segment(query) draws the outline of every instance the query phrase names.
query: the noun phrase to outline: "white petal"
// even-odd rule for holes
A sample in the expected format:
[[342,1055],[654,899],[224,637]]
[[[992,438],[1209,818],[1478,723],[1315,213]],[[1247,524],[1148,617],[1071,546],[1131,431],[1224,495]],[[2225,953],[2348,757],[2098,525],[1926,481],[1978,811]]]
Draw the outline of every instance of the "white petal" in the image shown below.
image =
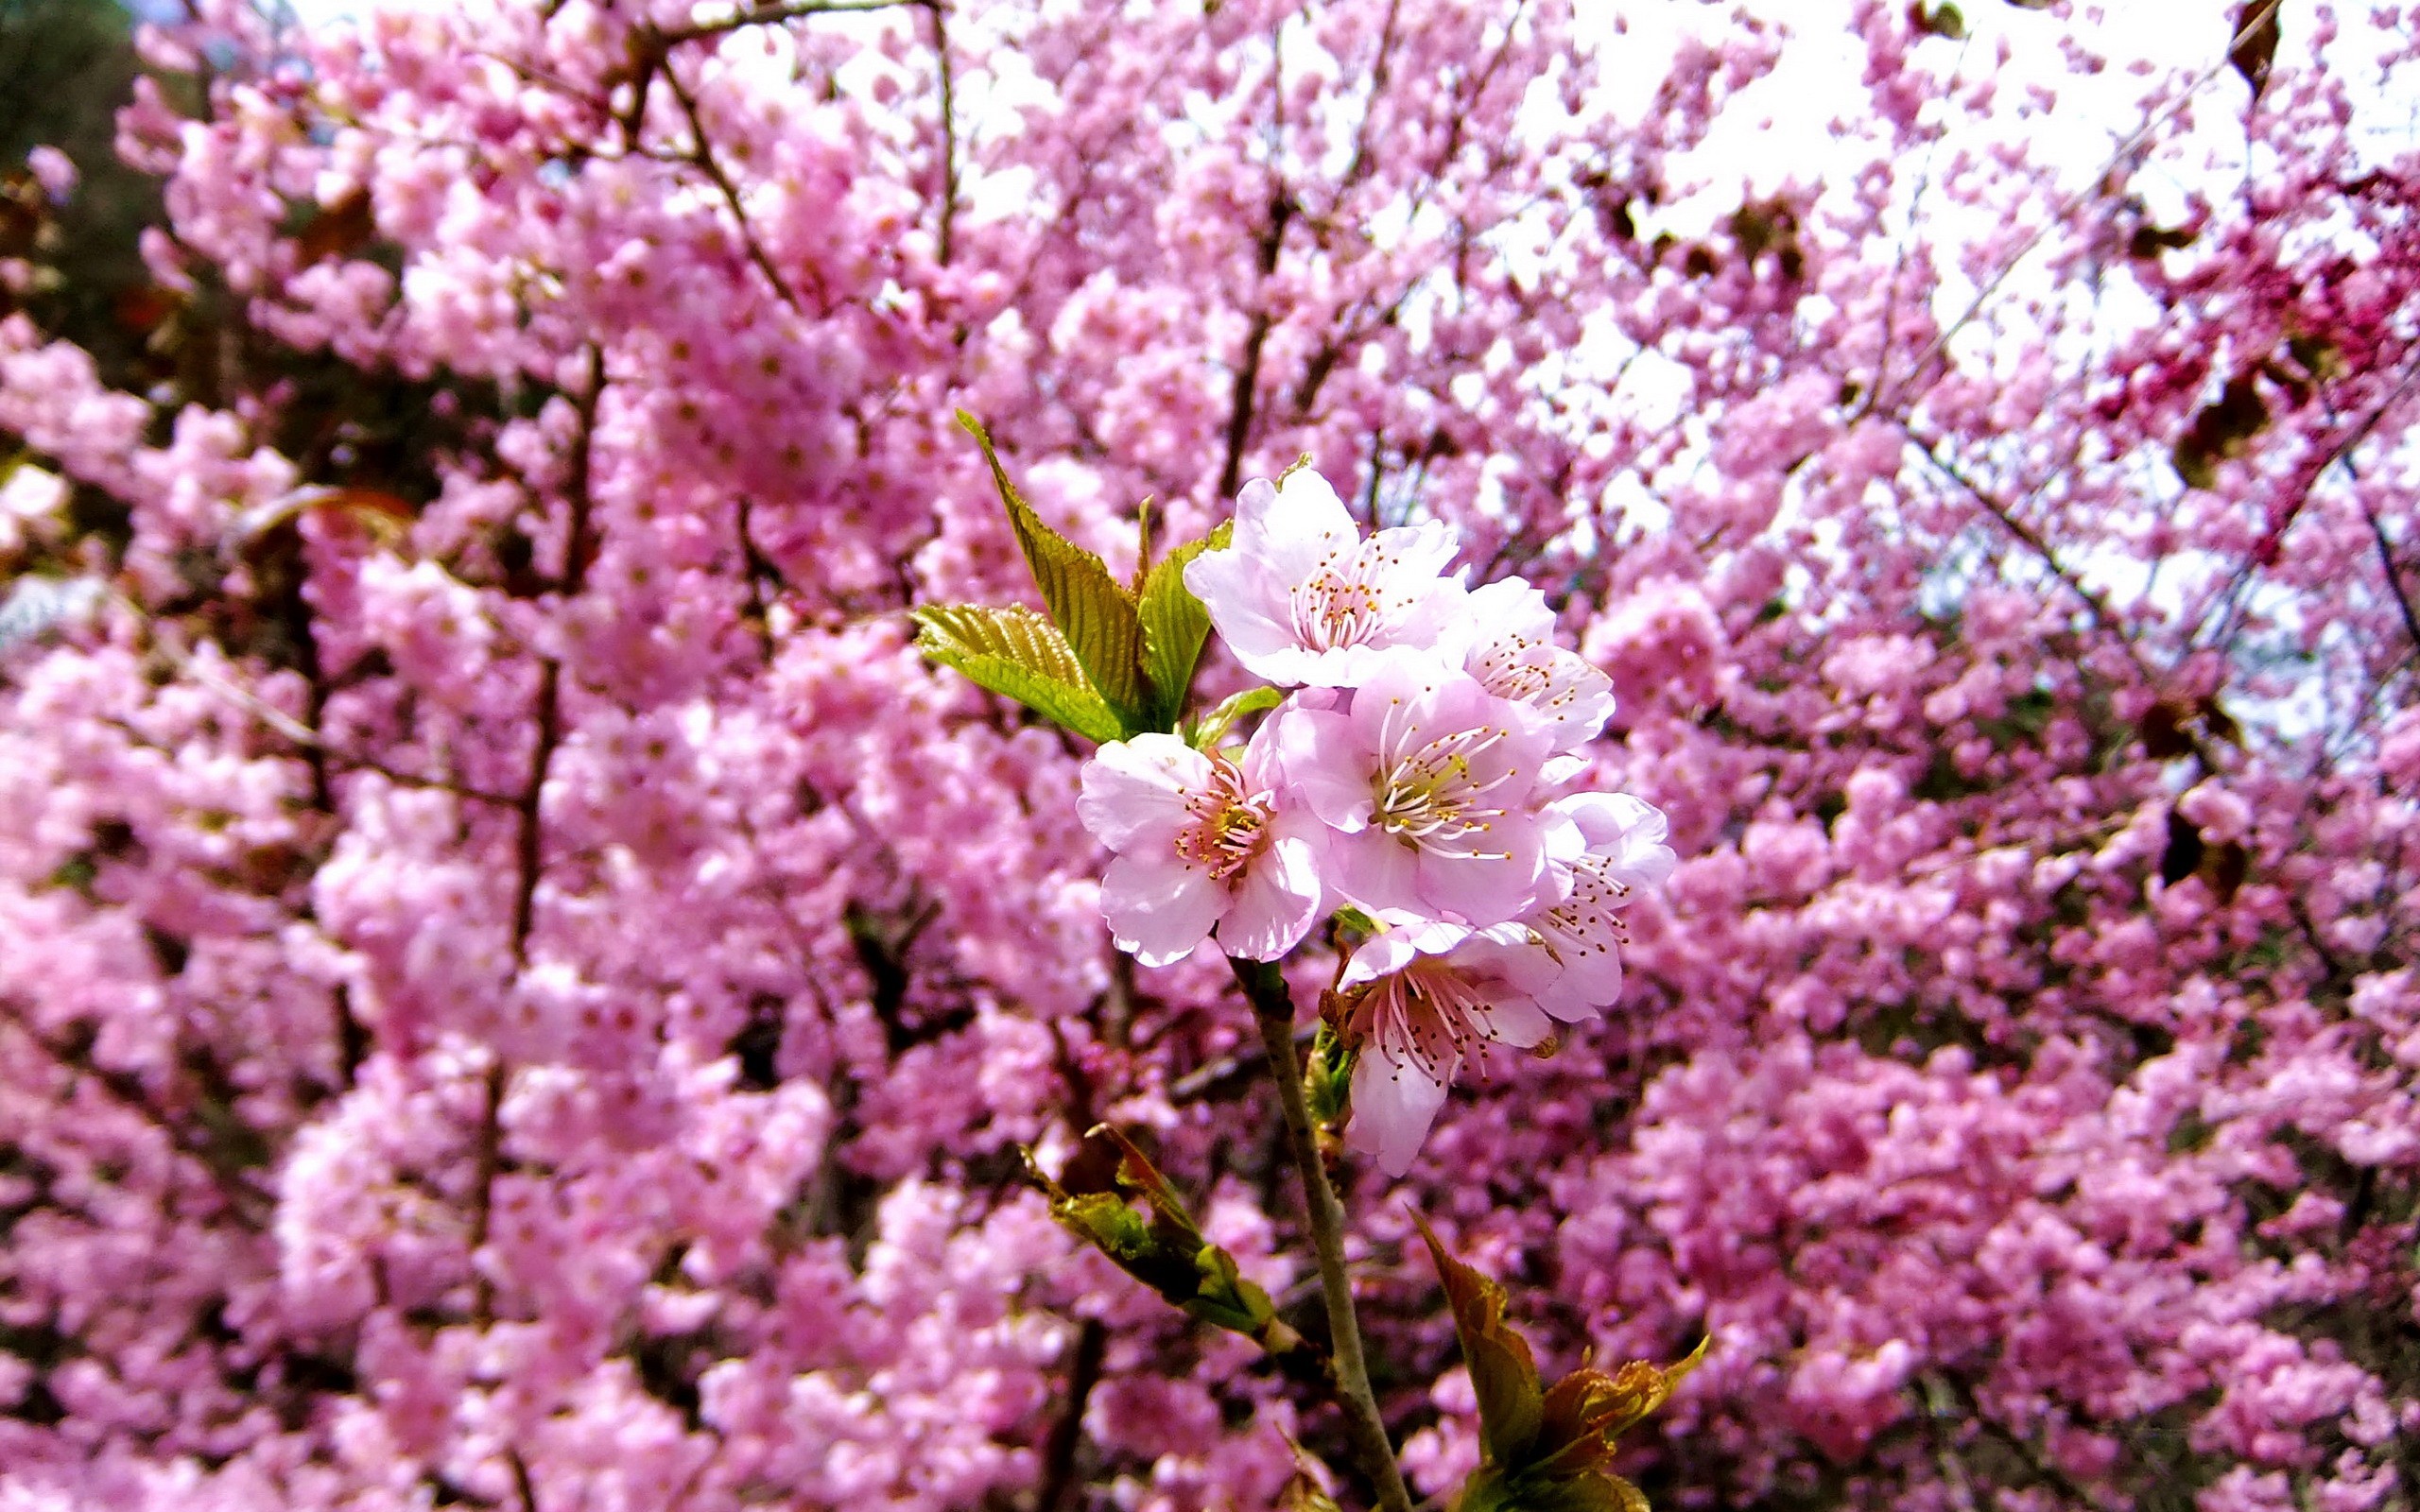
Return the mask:
[[1220,636],[1249,667],[1254,661],[1299,646],[1291,622],[1288,587],[1262,562],[1233,547],[1199,556],[1184,568],[1184,584],[1203,604]]
[[1530,1048],[1543,1041],[1552,1030],[1552,1022],[1536,1002],[1525,996],[1508,995],[1495,1001],[1488,1011],[1471,1016],[1472,1026],[1479,1033],[1499,1043],[1517,1048]]
[[1351,1093],[1352,1116],[1345,1134],[1347,1144],[1371,1156],[1382,1171],[1392,1177],[1408,1173],[1444,1099],[1447,1087],[1429,1077],[1416,1063],[1391,1061],[1374,1043],[1364,1048],[1354,1068]]
[[1358,752],[1348,715],[1298,706],[1282,709],[1271,719],[1278,765],[1300,801],[1323,823],[1349,833],[1364,830],[1370,824],[1374,807],[1365,758]]
[[1183,958],[1207,938],[1227,902],[1226,890],[1201,870],[1167,863],[1146,862],[1121,856],[1113,862],[1102,879],[1102,911],[1117,945],[1147,966],[1164,966]]
[[1357,948],[1338,982],[1339,990],[1375,981],[1403,969],[1419,954],[1414,935],[1409,930],[1390,929],[1375,936]]
[[1398,909],[1432,917],[1441,910],[1429,906],[1420,894],[1419,854],[1386,831],[1370,827],[1356,833],[1336,835],[1327,848],[1338,890],[1368,911]]
[[1484,855],[1456,855],[1434,850],[1418,852],[1416,894],[1425,908],[1482,927],[1521,917],[1557,892],[1557,880],[1547,873],[1539,833],[1532,823],[1514,817],[1499,822],[1487,838],[1502,850]]
[[1208,759],[1172,735],[1148,732],[1131,740],[1105,744],[1082,765],[1077,814],[1088,832],[1115,852],[1172,853],[1176,839],[1188,820],[1184,793],[1208,785],[1212,771]]
[[1358,542],[1359,530],[1331,485],[1314,470],[1301,469],[1273,489],[1256,479],[1239,493],[1236,516],[1236,541],[1241,546],[1249,539],[1256,552],[1288,586],[1301,582],[1331,557],[1353,548]]
[[1255,960],[1276,960],[1302,941],[1321,915],[1322,888],[1308,843],[1299,838],[1281,837],[1242,875],[1218,930],[1220,945],[1231,954]]

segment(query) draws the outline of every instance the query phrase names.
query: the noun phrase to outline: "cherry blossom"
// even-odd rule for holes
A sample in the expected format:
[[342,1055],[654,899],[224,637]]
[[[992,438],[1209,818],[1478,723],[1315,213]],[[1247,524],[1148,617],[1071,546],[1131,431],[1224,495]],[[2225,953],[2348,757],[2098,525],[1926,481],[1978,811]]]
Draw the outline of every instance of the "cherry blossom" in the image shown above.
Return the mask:
[[1621,986],[1621,953],[1631,940],[1621,914],[1632,903],[1667,882],[1678,859],[1665,840],[1668,828],[1665,815],[1630,794],[1587,792],[1569,795],[1547,804],[1548,814],[1569,825],[1560,846],[1549,843],[1548,864],[1562,880],[1556,901],[1522,918],[1537,956],[1523,972],[1542,1008],[1564,1022],[1580,1022],[1616,1001]]
[[1353,1116],[1346,1132],[1349,1144],[1370,1155],[1382,1172],[1399,1177],[1409,1170],[1464,1059],[1479,1053],[1482,1040],[1521,1049],[1538,1046],[1552,1033],[1552,1022],[1538,1001],[1517,985],[1529,936],[1517,924],[1480,930],[1393,913],[1380,918],[1391,926],[1355,951],[1335,990],[1344,1003],[1342,1032],[1357,1052],[1351,1083]]
[[[1823,1503],[1942,1512],[2395,1508],[2411,1500],[2420,1072],[2420,381],[2411,6],[2178,4],[2144,28],[2090,6],[1830,0],[1663,9],[1376,0],[1151,6],[769,6],[433,0],[307,26],[203,0],[149,27],[116,143],[162,189],[132,287],[104,294],[57,233],[106,191],[105,161],[0,163],[0,469],[13,469],[0,699],[0,1505],[174,1510],[1033,1505],[1186,1512],[1280,1505],[1299,1449],[1340,1505],[1370,1504],[1332,1401],[1242,1336],[1203,1327],[1054,1222],[1022,1159],[1056,1173],[1096,1122],[1135,1130],[1217,1244],[1296,1321],[1314,1271],[1259,1018],[1215,949],[1142,966],[1101,921],[1108,851],[1079,814],[1090,743],[924,659],[904,626],[920,604],[1030,604],[1031,571],[953,411],[982,416],[1036,510],[1122,581],[1224,522],[1246,480],[1311,455],[1343,510],[1253,508],[1299,573],[1203,558],[1218,629],[1185,715],[1280,681],[1270,793],[1286,817],[1298,723],[1352,833],[1302,805],[1315,874],[1379,837],[1374,756],[1335,765],[1391,658],[1425,658],[1538,772],[1469,799],[1535,825],[1537,857],[1455,911],[1398,889],[1457,949],[1412,954],[1426,1006],[1488,1073],[1334,1093],[1348,1132],[1403,1090],[1445,1097],[1400,1177],[1353,1147],[1334,1163],[1376,1392],[1418,1496],[1449,1503],[1484,1447],[1404,1204],[1495,1277],[1544,1361],[1668,1359],[1710,1335],[1704,1364],[1623,1461],[1655,1507]],[[1544,647],[1519,578],[1616,698],[1597,736],[1451,639],[1495,614]],[[1357,920],[1263,964],[1306,1015]],[[1620,961],[1563,996],[1544,973],[1557,914]],[[1557,1055],[1495,1054],[1481,1027],[1564,1023]],[[1524,649],[1509,663],[1579,690],[1569,663]]]
[[1266,726],[1236,756],[1199,752],[1173,736],[1149,733],[1106,745],[1082,768],[1078,812],[1087,829],[1116,855],[1102,881],[1103,909],[1119,946],[1146,965],[1166,965],[1185,955],[1215,931],[1227,953],[1253,960],[1274,959],[1298,945],[1319,917],[1323,891],[1297,808],[1280,808],[1270,727]]
[[1272,719],[1285,779],[1324,825],[1321,851],[1339,895],[1369,909],[1415,911],[1461,924],[1485,926],[1528,912],[1551,876],[1545,867],[1547,825],[1534,803],[1542,767],[1552,750],[1552,734],[1523,708],[1490,693],[1474,679],[1422,653],[1399,648],[1382,654],[1341,709],[1296,705]]
[[1438,521],[1384,529],[1365,539],[1326,479],[1305,466],[1276,483],[1254,479],[1237,498],[1232,544],[1201,555],[1186,566],[1186,583],[1205,605],[1221,638],[1249,671],[1278,685],[1353,686],[1367,680],[1389,647],[1434,648],[1463,607],[1460,580],[1441,576],[1458,549],[1450,527]]
[[1488,692],[1529,706],[1556,735],[1557,749],[1575,749],[1597,736],[1614,707],[1611,678],[1556,641],[1556,617],[1540,591],[1516,577],[1485,583],[1471,591],[1464,610],[1455,621],[1453,639],[1462,646],[1444,648],[1447,661],[1458,661]]

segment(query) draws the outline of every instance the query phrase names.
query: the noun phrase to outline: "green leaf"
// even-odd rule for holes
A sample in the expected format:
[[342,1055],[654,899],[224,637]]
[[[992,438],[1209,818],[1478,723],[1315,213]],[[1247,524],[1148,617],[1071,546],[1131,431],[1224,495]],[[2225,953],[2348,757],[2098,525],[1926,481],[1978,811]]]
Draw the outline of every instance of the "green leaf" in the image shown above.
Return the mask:
[[1237,720],[1250,714],[1274,708],[1283,701],[1283,694],[1276,688],[1262,686],[1232,696],[1203,715],[1192,728],[1185,738],[1196,749],[1212,750]]
[[963,605],[925,607],[911,612],[920,628],[918,646],[928,659],[959,671],[982,687],[1020,702],[1085,738],[1100,743],[1121,739],[1128,731],[1124,721],[1089,681],[1064,637],[1047,620],[1028,610]]
[[1357,1054],[1336,1032],[1333,1025],[1322,1020],[1315,1036],[1305,1074],[1306,1102],[1314,1122],[1325,1129],[1342,1125],[1348,1112],[1351,1077]]
[[1125,1133],[1103,1124],[1086,1132],[1056,1181],[1042,1173],[1028,1153],[1028,1167],[1047,1196],[1055,1218],[1171,1303],[1198,1319],[1254,1339],[1275,1354],[1300,1345],[1300,1336],[1280,1322],[1266,1290],[1243,1277],[1231,1252],[1206,1240],[1174,1187]]
[[1144,642],[1144,667],[1150,694],[1147,713],[1151,730],[1172,730],[1180,718],[1211,623],[1207,610],[1184,581],[1184,567],[1205,550],[1224,549],[1232,533],[1232,522],[1223,522],[1205,538],[1185,544],[1154,564],[1144,577],[1137,608]]
[[1049,613],[1090,683],[1115,713],[1124,734],[1149,728],[1144,719],[1150,699],[1144,670],[1144,634],[1135,601],[1097,555],[1080,548],[1049,527],[1019,494],[1003,467],[984,426],[970,414],[959,410],[957,420],[978,443]]
[[1543,1424],[1543,1392],[1541,1379],[1528,1342],[1504,1321],[1506,1293],[1498,1283],[1450,1255],[1423,1217],[1412,1215],[1429,1250],[1445,1291],[1478,1400],[1482,1450],[1488,1461],[1498,1466],[1518,1466],[1535,1443]]
[[1338,1503],[1322,1490],[1307,1472],[1298,1470],[1282,1490],[1277,1503],[1279,1512],[1342,1512]]

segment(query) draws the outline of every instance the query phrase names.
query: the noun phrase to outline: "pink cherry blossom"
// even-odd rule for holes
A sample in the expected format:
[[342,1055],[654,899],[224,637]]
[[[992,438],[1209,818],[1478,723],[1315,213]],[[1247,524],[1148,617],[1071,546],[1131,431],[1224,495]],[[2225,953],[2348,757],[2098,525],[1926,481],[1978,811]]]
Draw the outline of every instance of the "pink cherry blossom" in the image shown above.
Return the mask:
[[1102,881],[1102,909],[1118,945],[1148,966],[1167,965],[1187,954],[1214,932],[1228,954],[1252,959],[1273,959],[1299,944],[1320,915],[1322,891],[1300,810],[1281,808],[1275,782],[1273,735],[1266,725],[1236,757],[1198,751],[1175,736],[1150,733],[1105,745],[1083,765],[1078,813],[1085,827],[1116,855]]
[[1622,912],[1644,891],[1662,886],[1677,862],[1665,839],[1668,828],[1663,814],[1629,794],[1590,792],[1570,795],[1547,805],[1549,815],[1570,826],[1558,836],[1564,844],[1549,847],[1549,866],[1562,879],[1557,901],[1522,918],[1533,937],[1520,971],[1544,1009],[1557,1019],[1572,1023],[1589,1018],[1616,1000],[1622,982],[1621,954],[1631,941]]
[[1406,910],[1480,928],[1513,918],[1539,902],[1541,885],[1552,880],[1545,866],[1546,823],[1535,805],[1535,790],[1554,738],[1523,706],[1497,697],[1468,675],[1420,652],[1396,647],[1377,655],[1374,670],[1340,709],[1296,705],[1273,715],[1285,778],[1326,828],[1321,836],[1323,860],[1338,894],[1367,908]]
[[1279,685],[1353,686],[1371,677],[1379,654],[1391,646],[1435,647],[1462,604],[1460,580],[1441,576],[1458,550],[1451,529],[1438,521],[1383,529],[1365,540],[1330,484],[1317,472],[1302,467],[1277,484],[1255,478],[1238,494],[1232,544],[1187,564],[1184,581],[1207,607],[1219,636],[1249,672]]
[[[2374,1512],[2412,1503],[2420,1104],[2420,255],[2412,6],[2200,4],[2135,27],[2109,7],[1844,0],[1668,8],[1417,0],[1104,7],[414,0],[293,26],[234,0],[152,7],[115,144],[162,192],[122,301],[75,222],[119,203],[100,152],[0,163],[0,464],[66,483],[0,559],[0,1506],[146,1512],[1039,1507],[1196,1512],[1276,1505],[1294,1451],[1345,1465],[1330,1406],[1078,1244],[1004,1171],[1103,1119],[1150,1132],[1167,1177],[1281,1300],[1311,1272],[1253,1034],[1216,949],[1137,974],[1101,923],[1103,850],[1077,815],[1085,748],[918,656],[900,625],[914,604],[1020,600],[1030,574],[951,409],[983,416],[1037,509],[1123,574],[1146,495],[1161,546],[1199,539],[1250,479],[1313,454],[1361,526],[1443,525],[1472,582],[1525,577],[1619,696],[1606,730],[1544,767],[1667,815],[1677,866],[1617,910],[1621,1000],[1551,1058],[1485,1051],[1399,1179],[1359,1155],[1338,1164],[1381,1403],[1437,1506],[1481,1453],[1401,1200],[1511,1289],[1542,1363],[1711,1351],[1677,1403],[1624,1452],[1657,1509],[1824,1503],[1927,1512]],[[1530,931],[1587,843],[1547,782]],[[1261,647],[1307,662],[1291,588],[1243,573]],[[1283,969],[1302,999],[1341,970],[1315,926]],[[1306,712],[1357,716],[1360,673],[1291,695]],[[1349,529],[1304,558],[1365,588]],[[1247,669],[1214,645],[1204,696],[1237,692]]]
[[1515,576],[1487,583],[1470,591],[1462,613],[1456,619],[1448,660],[1456,660],[1491,693],[1529,706],[1555,734],[1557,749],[1570,750],[1598,735],[1614,706],[1612,679],[1556,641],[1556,616],[1540,591]]
[[1346,1142],[1370,1156],[1388,1176],[1408,1173],[1463,1061],[1487,1041],[1516,1048],[1536,1047],[1551,1034],[1552,1022],[1533,995],[1519,986],[1516,954],[1529,948],[1521,927],[1504,924],[1482,930],[1390,913],[1389,927],[1357,950],[1338,981],[1337,993],[1347,1005],[1340,1032],[1357,1053],[1351,1082],[1352,1115]]

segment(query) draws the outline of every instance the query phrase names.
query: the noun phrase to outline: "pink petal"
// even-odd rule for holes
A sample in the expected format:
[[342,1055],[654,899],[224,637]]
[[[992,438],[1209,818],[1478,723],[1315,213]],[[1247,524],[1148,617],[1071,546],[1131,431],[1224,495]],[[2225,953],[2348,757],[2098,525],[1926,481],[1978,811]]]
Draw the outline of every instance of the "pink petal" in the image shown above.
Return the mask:
[[1172,854],[1176,839],[1189,819],[1184,796],[1187,790],[1208,785],[1212,772],[1208,759],[1171,735],[1151,733],[1104,745],[1081,767],[1078,815],[1087,831],[1115,852]]
[[1122,856],[1113,861],[1102,880],[1102,910],[1116,944],[1146,966],[1164,966],[1183,958],[1207,938],[1227,902],[1226,890],[1201,871],[1168,863],[1148,862]]
[[1186,565],[1184,575],[1186,587],[1202,602],[1220,637],[1255,675],[1275,679],[1257,664],[1269,657],[1298,648],[1298,640],[1291,623],[1288,586],[1272,576],[1266,564],[1235,548],[1203,554]]
[[1472,1026],[1488,1039],[1513,1048],[1530,1048],[1542,1042],[1552,1031],[1552,1019],[1532,1000],[1524,996],[1507,995],[1493,1003],[1487,1011],[1471,1016]]
[[1344,1135],[1350,1146],[1371,1156],[1381,1170],[1391,1177],[1402,1177],[1410,1167],[1445,1097],[1446,1085],[1431,1078],[1415,1063],[1392,1061],[1374,1043],[1364,1048],[1355,1065],[1351,1089],[1352,1117]]
[[1275,960],[1305,938],[1321,913],[1322,888],[1308,843],[1296,837],[1273,840],[1268,852],[1245,872],[1235,888],[1225,915],[1217,928],[1220,945],[1231,954],[1255,960]]
[[1366,757],[1360,753],[1346,715],[1291,705],[1272,717],[1278,764],[1296,798],[1324,823],[1348,833],[1365,830],[1371,821],[1374,808]]
[[1300,470],[1276,486],[1255,479],[1237,495],[1236,544],[1264,562],[1287,585],[1302,581],[1336,554],[1352,549],[1358,542],[1358,527],[1333,489],[1315,470]]
[[1550,898],[1554,890],[1546,877],[1542,846],[1534,826],[1516,816],[1498,823],[1490,837],[1505,849],[1501,856],[1462,856],[1427,852],[1418,855],[1415,895],[1429,911],[1446,914],[1481,928],[1523,916],[1540,902],[1542,890]]

